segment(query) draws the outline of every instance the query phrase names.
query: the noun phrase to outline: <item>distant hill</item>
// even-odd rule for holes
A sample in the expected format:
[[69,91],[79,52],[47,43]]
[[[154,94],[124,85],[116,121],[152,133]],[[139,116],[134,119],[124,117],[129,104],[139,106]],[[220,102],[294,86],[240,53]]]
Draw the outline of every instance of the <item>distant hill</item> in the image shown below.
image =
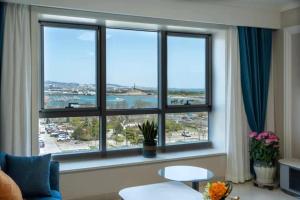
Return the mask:
[[[56,88],[75,88],[80,86],[81,85],[83,84],[75,83],[67,83],[63,82],[49,81],[45,81],[45,88],[55,87]],[[95,86],[95,84],[86,84],[88,85]]]
[[[84,85],[88,85],[96,87],[95,86],[95,84],[87,84],[71,83],[62,82],[52,81],[45,81],[45,87],[46,89],[50,87],[65,88],[75,88]],[[130,89],[134,87],[132,86],[127,86],[116,84],[107,83],[107,89],[110,90],[119,89],[117,88],[124,89]],[[169,88],[169,91],[179,92],[182,91],[194,92],[197,91],[205,91],[205,89],[193,89],[181,88],[183,89],[175,88]],[[149,87],[145,87],[136,85],[135,88],[141,90],[150,91],[156,90],[159,88]]]

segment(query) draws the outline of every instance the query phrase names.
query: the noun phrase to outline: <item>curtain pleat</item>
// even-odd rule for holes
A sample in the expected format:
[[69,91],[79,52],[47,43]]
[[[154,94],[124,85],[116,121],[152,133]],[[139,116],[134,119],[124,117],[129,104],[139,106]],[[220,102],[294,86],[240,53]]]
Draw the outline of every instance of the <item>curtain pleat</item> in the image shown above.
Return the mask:
[[243,98],[246,113],[249,125],[252,131],[260,132],[264,130],[265,126],[266,114],[267,109],[268,95],[270,72],[271,55],[272,39],[272,30],[268,29],[247,27],[238,27],[239,38],[240,48],[241,72],[241,79]]
[[30,11],[29,6],[13,4],[6,4],[5,9],[4,37],[3,48],[3,56],[1,74],[1,121],[0,150],[9,153],[17,155],[31,155],[31,49],[30,26]]
[[[250,27],[238,27],[239,41],[240,45],[241,77],[242,92],[243,96],[244,105],[249,126],[250,126],[251,130],[260,133],[265,129],[265,124],[269,91],[270,67],[271,63],[272,41],[272,30],[270,29]],[[253,164],[253,160],[250,160],[250,170],[253,175],[255,175]]]
[[238,32],[236,27],[228,29],[228,63],[227,76],[226,99],[226,128],[227,142],[226,140],[227,148],[227,161],[226,180],[231,181],[235,183],[241,183],[251,179],[249,160],[249,148],[247,134],[249,132],[249,128],[246,117],[243,103],[241,87],[240,74],[240,62],[239,51]]

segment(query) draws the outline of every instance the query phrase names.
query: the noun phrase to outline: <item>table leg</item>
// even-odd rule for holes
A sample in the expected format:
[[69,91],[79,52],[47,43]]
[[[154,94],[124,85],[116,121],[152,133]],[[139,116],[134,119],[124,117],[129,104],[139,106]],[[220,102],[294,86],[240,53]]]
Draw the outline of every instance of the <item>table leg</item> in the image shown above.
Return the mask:
[[197,191],[199,191],[199,182],[192,182],[192,188]]

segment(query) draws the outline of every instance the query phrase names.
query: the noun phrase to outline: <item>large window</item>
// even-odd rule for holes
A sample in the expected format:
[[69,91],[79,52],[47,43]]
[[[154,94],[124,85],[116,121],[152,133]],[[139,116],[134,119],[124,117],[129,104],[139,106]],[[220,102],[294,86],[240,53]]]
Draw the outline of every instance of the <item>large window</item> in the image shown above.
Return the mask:
[[175,146],[177,150],[189,147],[201,147],[202,143],[209,142],[208,131],[209,113],[211,109],[211,71],[210,60],[211,36],[207,34],[176,33],[163,31],[152,31],[128,29],[119,29],[90,25],[80,25],[45,22],[41,22],[42,44],[42,60],[40,117],[39,124],[39,142],[40,154],[48,153],[73,155],[84,152],[99,152],[105,154],[112,152],[134,151],[138,152],[142,145],[143,138],[137,126],[147,120],[153,121],[158,125],[159,133],[157,138],[159,147],[166,150]]

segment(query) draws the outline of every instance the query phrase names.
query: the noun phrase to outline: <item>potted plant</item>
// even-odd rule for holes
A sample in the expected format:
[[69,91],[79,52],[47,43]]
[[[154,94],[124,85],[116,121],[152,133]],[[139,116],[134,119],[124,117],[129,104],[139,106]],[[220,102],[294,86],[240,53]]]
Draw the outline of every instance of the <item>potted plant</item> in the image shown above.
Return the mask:
[[274,179],[276,172],[276,165],[279,154],[279,139],[274,133],[267,131],[266,131],[259,133],[253,132],[249,133],[250,140],[250,157],[254,162],[254,169],[256,176],[256,182],[260,184],[266,184],[264,185],[272,184],[274,183]]
[[143,156],[147,158],[152,158],[156,156],[157,142],[156,138],[157,136],[157,127],[152,120],[151,124],[148,120],[141,125],[139,124],[138,126],[143,135],[144,140],[143,143]]

